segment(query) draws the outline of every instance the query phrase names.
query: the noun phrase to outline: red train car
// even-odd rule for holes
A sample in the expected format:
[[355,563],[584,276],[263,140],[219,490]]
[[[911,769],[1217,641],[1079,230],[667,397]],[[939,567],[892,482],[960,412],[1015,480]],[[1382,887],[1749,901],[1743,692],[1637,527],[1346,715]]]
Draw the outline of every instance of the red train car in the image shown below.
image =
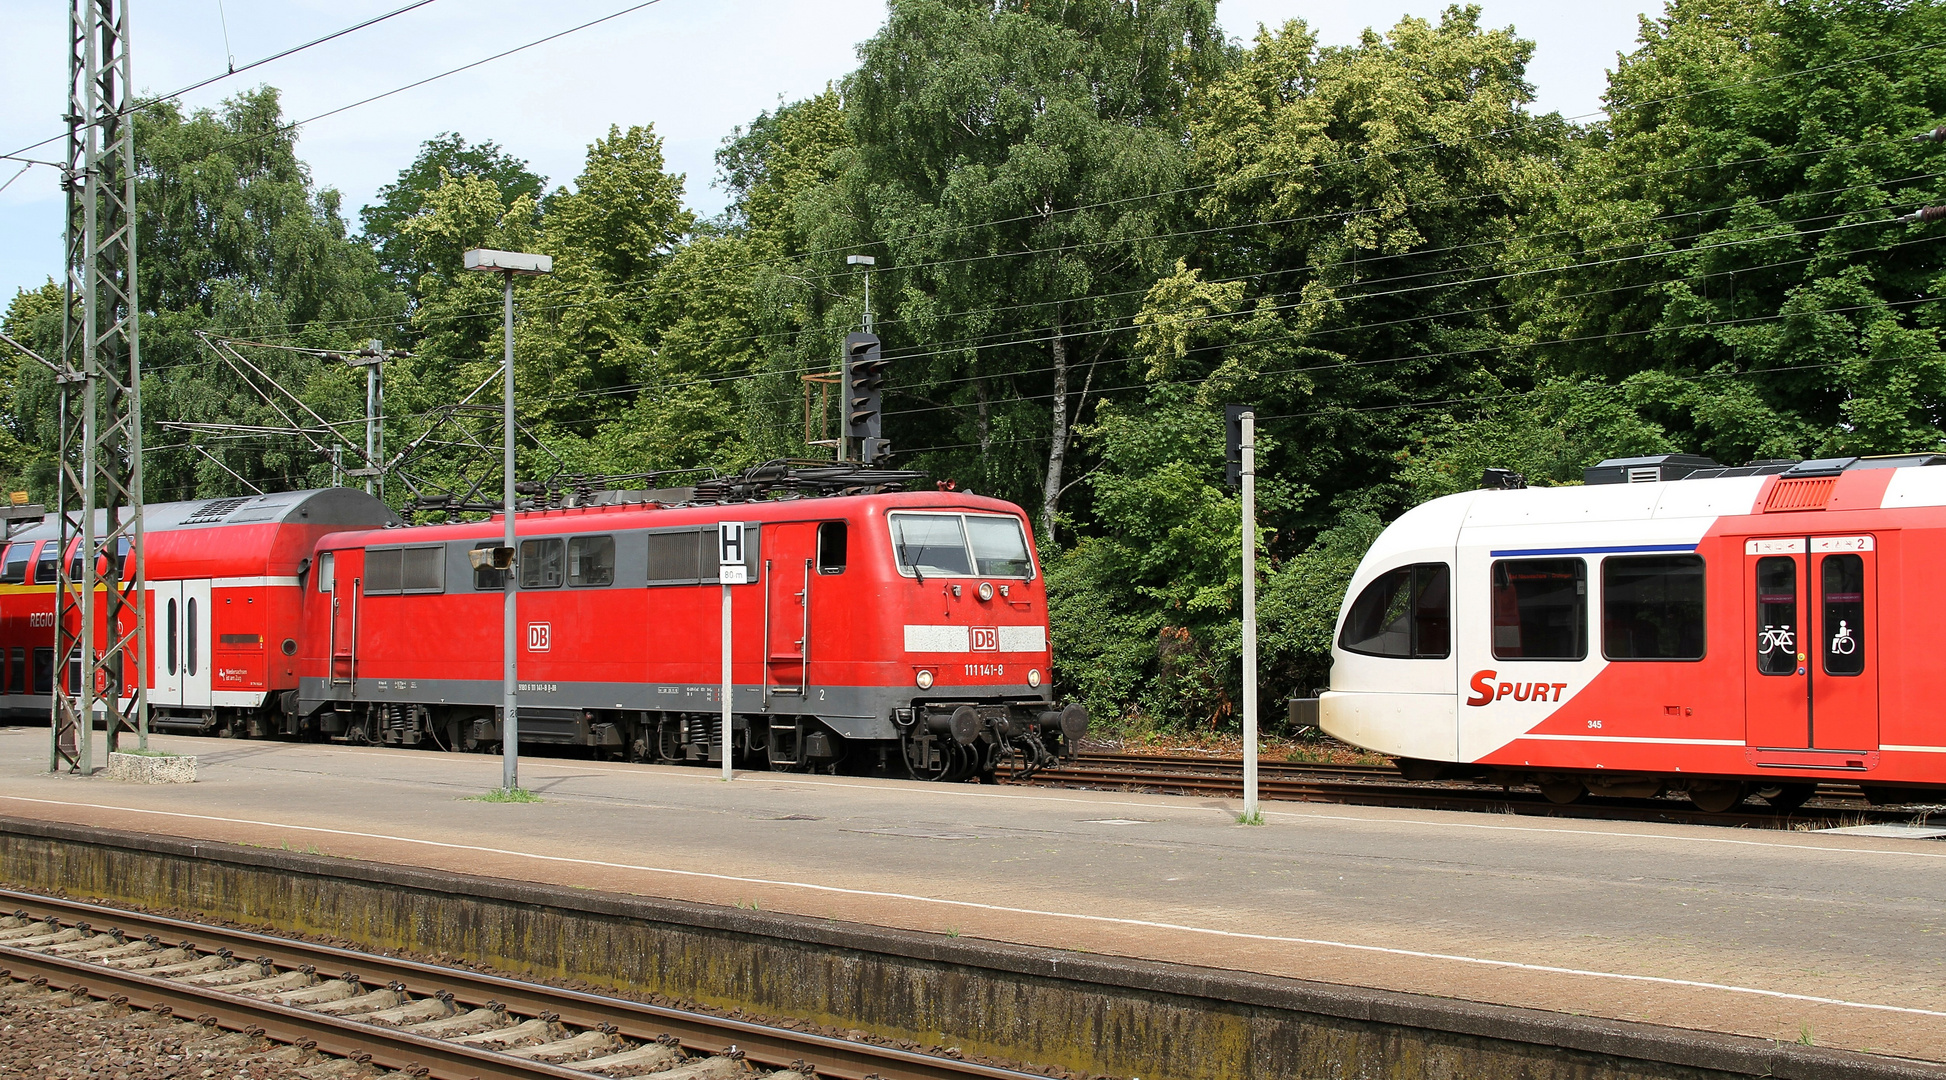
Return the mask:
[[1433,501],[1402,515],[1375,542],[1351,583],[1340,618],[1331,689],[1320,701],[1321,725],[1336,737],[1399,757],[1408,776],[1472,775],[1538,783],[1549,798],[1571,802],[1588,794],[1647,795],[1678,788],[1704,809],[1728,810],[1755,792],[1777,809],[1798,806],[1822,779],[1857,784],[1879,802],[1946,791],[1946,730],[1935,695],[1946,680],[1946,657],[1930,646],[1932,605],[1946,553],[1946,455],[1767,463],[1731,468],[1682,457],[1613,460],[1589,470],[1585,487],[1474,491]]
[[[149,505],[145,509],[147,591],[144,601],[150,629],[148,662],[122,684],[130,688],[146,677],[153,728],[264,734],[278,729],[275,695],[297,688],[296,634],[301,606],[299,582],[319,536],[346,528],[397,525],[400,519],[379,501],[356,490],[333,489]],[[59,542],[57,524],[46,522],[15,535],[0,556],[0,655],[4,655],[4,690],[0,704],[9,720],[47,720],[56,673],[54,624]],[[110,570],[104,558],[97,572]]]
[[[1046,600],[1025,516],[1012,504],[965,494],[898,492],[686,505],[601,505],[517,514],[518,662],[522,741],[595,747],[638,760],[721,761],[719,523],[742,522],[746,584],[733,584],[733,756],[786,769],[837,769],[943,779],[989,776],[1010,755],[1036,767],[1071,752],[1087,725],[1084,709],[1052,707]],[[480,523],[339,533],[319,540],[304,597],[298,689],[287,710],[292,723],[336,739],[490,750],[500,743],[502,571],[474,566],[473,552],[503,543],[499,518]]]

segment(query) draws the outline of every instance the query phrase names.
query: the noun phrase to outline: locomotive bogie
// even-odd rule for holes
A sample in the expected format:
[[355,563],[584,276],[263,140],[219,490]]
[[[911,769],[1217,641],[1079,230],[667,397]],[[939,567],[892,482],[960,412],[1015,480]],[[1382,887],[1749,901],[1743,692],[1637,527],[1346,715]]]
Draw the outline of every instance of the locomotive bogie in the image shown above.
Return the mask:
[[[1381,535],[1355,574],[1339,617],[1331,688],[1319,703],[1320,727],[1344,740],[1399,757],[1408,776],[1484,775],[1501,782],[1537,782],[1552,800],[1686,791],[1698,807],[1727,809],[1754,793],[1779,809],[1801,801],[1819,778],[1907,790],[1946,786],[1946,739],[1936,727],[1926,689],[1946,674],[1926,642],[1931,595],[1946,586],[1935,569],[1946,555],[1946,471],[1929,458],[1781,463],[1669,479],[1699,468],[1693,461],[1604,463],[1583,487],[1474,491],[1433,501],[1404,515]],[[1642,475],[1636,483],[1608,483],[1595,477]]]

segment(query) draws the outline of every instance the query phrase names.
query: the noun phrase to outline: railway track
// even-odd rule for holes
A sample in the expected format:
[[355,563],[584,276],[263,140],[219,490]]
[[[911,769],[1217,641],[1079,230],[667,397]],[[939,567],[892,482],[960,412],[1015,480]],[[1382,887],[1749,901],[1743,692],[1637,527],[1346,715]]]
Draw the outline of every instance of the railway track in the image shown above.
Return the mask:
[[1034,1074],[434,965],[21,892],[0,889],[0,906],[17,909],[0,920],[0,966],[11,979],[40,982],[75,995],[163,1013],[432,1080],[587,1080],[591,1077],[654,1077],[663,1080],[729,1080],[739,1078],[866,1080],[1046,1080]]
[[[1562,805],[1548,802],[1537,790],[1501,787],[1477,781],[1407,781],[1393,766],[1259,761],[1259,795],[1266,800],[1333,803],[1404,808],[1497,812],[1528,815],[1775,828],[1794,828],[1832,822],[1847,824],[1909,823],[1924,811],[1870,806],[1856,786],[1821,784],[1817,797],[1792,813],[1778,813],[1754,802],[1725,814],[1700,811],[1679,795],[1649,799],[1592,797],[1581,803]],[[1198,758],[1118,753],[1083,753],[1073,762],[1023,781],[1044,786],[1111,789],[1238,798],[1242,793],[1242,761],[1235,758]]]

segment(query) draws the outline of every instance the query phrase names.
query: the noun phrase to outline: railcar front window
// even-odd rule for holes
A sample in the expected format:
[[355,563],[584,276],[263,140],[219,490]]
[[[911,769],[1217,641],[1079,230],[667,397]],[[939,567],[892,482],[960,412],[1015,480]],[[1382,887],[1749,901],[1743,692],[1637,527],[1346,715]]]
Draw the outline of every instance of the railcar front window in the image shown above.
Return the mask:
[[1757,597],[1757,666],[1760,674],[1775,676],[1795,675],[1798,671],[1797,580],[1797,560],[1792,557],[1771,556],[1759,558],[1756,569]]
[[1587,587],[1585,561],[1578,559],[1503,560],[1492,564],[1493,655],[1499,659],[1526,660],[1581,660],[1587,656]]
[[1854,676],[1862,674],[1865,666],[1864,585],[1864,567],[1862,557],[1854,554],[1831,554],[1822,559],[1823,639],[1821,643],[1825,673],[1836,676]]
[[1450,572],[1446,563],[1421,563],[1390,570],[1366,586],[1350,609],[1338,641],[1348,651],[1383,657],[1427,659],[1442,659],[1450,655]]
[[52,541],[43,542],[41,554],[35,565],[34,579],[36,584],[49,584],[56,583],[58,578],[57,543]]
[[1619,660],[1701,660],[1705,654],[1705,568],[1703,558],[1693,555],[1610,557],[1603,562],[1603,644],[1606,657]]

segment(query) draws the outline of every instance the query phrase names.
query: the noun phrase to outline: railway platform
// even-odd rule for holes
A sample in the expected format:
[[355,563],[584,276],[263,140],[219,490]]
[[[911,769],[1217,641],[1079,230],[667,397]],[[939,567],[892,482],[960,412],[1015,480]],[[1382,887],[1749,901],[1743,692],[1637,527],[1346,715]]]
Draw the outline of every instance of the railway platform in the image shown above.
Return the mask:
[[1238,826],[1230,800],[752,773],[725,785],[716,771],[536,757],[521,760],[522,782],[545,801],[515,805],[472,800],[499,782],[498,757],[162,736],[153,745],[200,758],[197,784],[141,786],[45,773],[47,729],[0,728],[0,816],[743,909],[1134,960],[1158,961],[1946,1063],[1946,844],[1937,840],[1268,802],[1262,827]]

